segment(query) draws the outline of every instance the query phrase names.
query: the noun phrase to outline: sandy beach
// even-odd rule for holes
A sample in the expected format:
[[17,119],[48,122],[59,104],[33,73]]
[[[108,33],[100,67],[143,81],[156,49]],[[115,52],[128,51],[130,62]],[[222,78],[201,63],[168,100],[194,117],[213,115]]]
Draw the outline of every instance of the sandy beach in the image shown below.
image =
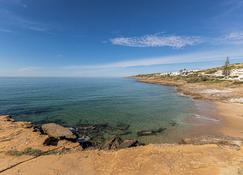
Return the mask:
[[231,103],[215,102],[217,107],[218,112],[220,117],[223,117],[223,125],[220,129],[221,132],[225,135],[243,138],[243,104]]
[[[163,80],[155,78],[141,78],[136,77],[137,80],[141,82],[148,83],[164,85],[171,86],[175,86],[178,92],[192,97],[197,100],[206,101],[208,100],[211,103],[213,103],[213,109],[214,115],[212,115],[216,120],[220,120],[222,124],[215,126],[214,133],[222,134],[227,136],[231,136],[243,138],[243,104],[240,100],[243,96],[243,84],[232,86],[223,86],[220,84],[214,84],[192,83],[186,83],[182,81],[173,81]],[[213,130],[209,129],[209,133]],[[212,128],[213,126],[208,125]]]

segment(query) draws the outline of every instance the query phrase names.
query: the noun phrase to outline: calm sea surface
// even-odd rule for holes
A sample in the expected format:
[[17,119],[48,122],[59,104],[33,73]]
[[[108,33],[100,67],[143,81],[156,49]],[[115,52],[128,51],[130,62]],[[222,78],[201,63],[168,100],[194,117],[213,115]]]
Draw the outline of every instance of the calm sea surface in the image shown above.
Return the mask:
[[[105,123],[114,126],[120,123],[129,124],[131,133],[123,137],[133,138],[137,138],[142,141],[147,142],[157,142],[172,141],[178,139],[190,126],[185,122],[185,118],[193,115],[196,113],[193,102],[189,97],[179,95],[173,87],[164,86],[140,83],[132,79],[114,78],[0,78],[0,113],[13,115],[15,119],[36,122],[60,122],[70,126],[82,123],[100,124]],[[137,137],[136,132],[145,129],[155,129],[162,128],[168,128],[164,132],[154,136]],[[171,125],[172,121],[177,122],[176,126]]]

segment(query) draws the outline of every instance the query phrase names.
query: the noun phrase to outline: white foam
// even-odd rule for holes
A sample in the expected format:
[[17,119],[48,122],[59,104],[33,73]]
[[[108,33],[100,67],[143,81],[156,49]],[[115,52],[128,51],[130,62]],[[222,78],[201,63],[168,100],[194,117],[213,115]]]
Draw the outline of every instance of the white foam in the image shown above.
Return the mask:
[[213,121],[217,122],[221,120],[219,120],[214,118],[203,116],[198,114],[194,114],[194,117],[200,119]]

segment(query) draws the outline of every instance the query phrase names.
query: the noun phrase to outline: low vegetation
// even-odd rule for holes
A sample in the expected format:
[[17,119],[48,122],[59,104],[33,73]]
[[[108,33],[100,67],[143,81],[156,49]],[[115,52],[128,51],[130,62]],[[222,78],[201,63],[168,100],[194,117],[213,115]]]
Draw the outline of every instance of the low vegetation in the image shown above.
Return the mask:
[[36,149],[29,147],[23,150],[24,151],[12,150],[8,151],[7,154],[13,156],[21,156],[25,155],[32,156],[38,156],[43,154],[43,151],[39,150],[40,149]]
[[[159,80],[172,81],[183,81],[189,83],[200,83],[217,84],[221,84],[226,86],[230,85],[234,85],[243,84],[243,82],[242,81],[238,81],[228,80],[223,77],[225,76],[210,76],[210,74],[213,74],[220,70],[224,70],[224,66],[222,66],[220,67],[212,68],[204,70],[197,71],[195,72],[191,72],[187,74],[177,75],[173,75],[167,74],[163,75],[159,73],[148,74],[138,75],[136,77],[144,78],[148,79],[151,78]],[[236,64],[232,64],[228,65],[228,69],[231,70],[235,69],[239,69],[243,68],[243,63],[238,63]]]

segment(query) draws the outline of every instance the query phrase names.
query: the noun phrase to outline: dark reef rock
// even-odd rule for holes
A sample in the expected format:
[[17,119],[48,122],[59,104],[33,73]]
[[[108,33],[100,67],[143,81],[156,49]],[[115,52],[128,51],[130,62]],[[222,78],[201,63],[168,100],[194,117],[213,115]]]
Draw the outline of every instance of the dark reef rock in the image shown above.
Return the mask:
[[155,134],[160,133],[164,131],[165,130],[167,129],[165,128],[158,128],[160,129],[152,130],[142,130],[137,132],[137,136],[140,136],[138,137],[143,136],[155,135],[157,135]]
[[39,132],[40,134],[44,134],[44,130],[43,132],[41,125],[35,125],[37,124],[33,125],[33,132]]
[[83,137],[79,137],[77,140],[78,143],[79,141],[79,143],[83,149],[87,148],[92,146],[92,144],[90,140],[90,137],[86,136],[81,136]]
[[58,144],[59,139],[52,137],[48,137],[43,143],[43,145],[50,146],[57,146]]

